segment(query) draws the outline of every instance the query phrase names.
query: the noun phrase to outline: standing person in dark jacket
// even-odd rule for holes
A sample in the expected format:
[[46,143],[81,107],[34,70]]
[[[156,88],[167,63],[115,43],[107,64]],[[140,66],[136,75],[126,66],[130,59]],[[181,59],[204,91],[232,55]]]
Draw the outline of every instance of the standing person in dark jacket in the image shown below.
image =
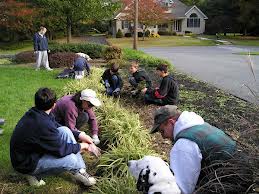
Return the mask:
[[121,78],[118,72],[119,68],[118,64],[112,63],[110,68],[105,70],[105,71],[102,76],[102,80],[104,85],[106,89],[106,94],[110,96],[118,97],[120,94],[121,89],[123,85],[122,79]]
[[80,91],[73,95],[67,95],[58,100],[55,107],[54,107],[52,111],[54,115],[57,122],[64,126],[66,126],[72,130],[73,131],[78,131],[83,125],[88,123],[90,127],[92,134],[92,139],[93,141],[96,145],[100,143],[99,137],[98,136],[99,130],[96,117],[93,108],[94,106],[97,107],[101,105],[101,102],[96,97],[96,92],[90,89],[86,89],[81,91]]
[[151,89],[152,85],[151,81],[149,77],[145,71],[139,69],[139,65],[137,61],[133,61],[131,64],[129,71],[130,71],[131,75],[129,78],[129,82],[133,88],[133,90],[131,92],[132,95],[135,96],[139,94],[142,90],[145,91],[147,89]]
[[156,69],[158,74],[162,79],[161,83],[159,88],[149,91],[148,90],[144,90],[145,94],[145,100],[148,104],[149,103],[160,105],[166,105],[170,104],[172,105],[177,104],[179,93],[179,88],[177,83],[173,78],[170,74],[169,76],[168,68],[166,64],[160,64]]
[[45,27],[41,26],[40,29],[40,31],[36,33],[35,34],[33,38],[34,46],[34,52],[36,56],[36,70],[39,70],[41,65],[45,67],[46,69],[46,70],[50,71],[53,70],[49,67],[48,54],[48,41],[46,35],[45,37],[45,32],[46,34],[47,30]]
[[[88,186],[94,185],[97,181],[87,173],[85,164],[80,152],[91,152],[98,156],[100,153],[99,149],[93,143],[90,137],[83,132],[77,131],[72,131],[66,127],[61,127],[55,120],[51,113],[50,113],[56,102],[56,96],[54,92],[47,88],[40,88],[35,95],[35,107],[32,107],[20,120],[16,126],[12,135],[10,143],[10,155],[13,168],[17,171],[25,175],[31,185],[37,186],[44,185],[44,181],[38,181],[36,177],[41,177],[44,175],[54,174],[67,171],[77,180]],[[76,143],[78,139],[83,143]]]

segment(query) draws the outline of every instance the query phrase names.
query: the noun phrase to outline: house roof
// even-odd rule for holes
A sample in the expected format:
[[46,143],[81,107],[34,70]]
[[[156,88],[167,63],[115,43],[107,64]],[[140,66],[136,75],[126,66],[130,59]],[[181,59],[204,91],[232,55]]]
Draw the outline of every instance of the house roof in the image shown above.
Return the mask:
[[185,13],[190,10],[192,6],[188,6],[180,1],[178,0],[173,0],[172,8],[170,9],[171,11],[172,19],[175,18],[177,18],[186,17]]
[[[167,18],[169,19],[182,18],[186,18],[186,15],[191,11],[194,9],[198,9],[196,10],[201,13],[201,15],[205,18],[203,19],[208,19],[208,18],[198,7],[194,5],[195,6],[188,6],[180,1],[181,0],[173,0],[173,3],[171,9],[170,7],[168,12],[167,10]],[[114,19],[120,19],[122,15],[126,14],[122,12],[126,9],[127,9],[127,6],[121,10],[121,11],[117,13]]]

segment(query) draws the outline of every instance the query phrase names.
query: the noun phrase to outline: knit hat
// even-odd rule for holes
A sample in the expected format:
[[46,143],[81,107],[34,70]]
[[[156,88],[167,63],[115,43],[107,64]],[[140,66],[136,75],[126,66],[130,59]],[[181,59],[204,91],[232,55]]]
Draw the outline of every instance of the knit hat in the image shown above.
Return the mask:
[[165,121],[171,117],[174,117],[181,113],[177,106],[173,105],[166,105],[156,110],[154,114],[154,123],[153,127],[150,131],[150,134],[154,133],[158,131],[160,125]]

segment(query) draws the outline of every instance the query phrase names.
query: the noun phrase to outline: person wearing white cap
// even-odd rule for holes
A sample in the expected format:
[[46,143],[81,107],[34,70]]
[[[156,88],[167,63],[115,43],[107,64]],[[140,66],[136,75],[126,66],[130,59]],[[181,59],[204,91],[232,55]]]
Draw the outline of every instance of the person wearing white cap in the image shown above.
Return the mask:
[[66,126],[72,130],[73,131],[78,131],[84,124],[88,123],[90,127],[92,135],[92,140],[96,145],[100,143],[100,141],[98,136],[99,130],[96,117],[92,107],[97,107],[101,106],[101,104],[100,100],[96,97],[96,92],[90,89],[86,89],[76,93],[75,95],[69,95],[65,96],[58,100],[55,107],[52,111],[55,117],[56,121],[62,125]]

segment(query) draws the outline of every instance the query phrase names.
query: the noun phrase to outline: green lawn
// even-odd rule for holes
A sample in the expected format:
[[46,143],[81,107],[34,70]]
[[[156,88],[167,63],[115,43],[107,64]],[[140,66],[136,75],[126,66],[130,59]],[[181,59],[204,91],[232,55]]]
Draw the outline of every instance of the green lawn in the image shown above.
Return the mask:
[[[138,46],[141,47],[162,47],[181,46],[210,46],[215,45],[215,42],[210,40],[200,40],[196,38],[191,37],[177,36],[162,36],[159,38],[145,38],[144,42],[141,37],[140,39],[139,37]],[[133,42],[133,38],[109,38],[108,41],[114,45],[118,46],[122,48],[132,48]]]
[[[259,46],[259,37],[249,36],[243,36],[239,34],[236,34],[235,36],[232,34],[227,34],[227,36],[225,36],[222,34],[219,35],[219,36],[221,40],[225,40],[230,42],[235,45],[250,46]],[[202,35],[202,37],[216,40],[217,39],[216,35]]]
[[[22,178],[17,176],[13,176],[13,172],[10,161],[9,154],[9,143],[12,132],[16,124],[21,117],[28,109],[34,105],[34,95],[37,89],[41,87],[49,87],[55,90],[59,96],[61,95],[61,91],[63,87],[69,80],[61,79],[55,79],[55,75],[61,70],[55,70],[50,72],[44,70],[40,71],[36,71],[31,67],[25,65],[21,66],[15,65],[5,65],[5,61],[0,60],[0,86],[1,90],[0,101],[0,117],[6,119],[6,123],[3,127],[4,133],[0,138],[0,148],[1,152],[0,157],[0,187],[1,193],[14,193],[18,192],[25,193],[35,193],[31,191],[35,188],[28,187],[28,185]],[[45,191],[40,191],[40,193],[47,193],[49,188],[57,188],[60,184],[60,180],[54,177],[51,182],[49,187],[44,187]],[[76,191],[75,187],[71,186],[67,180],[67,184],[62,184],[62,189],[73,189]]]
[[[248,55],[248,52],[238,52],[240,53],[236,53],[234,54],[243,55]],[[259,55],[259,52],[250,52],[250,55]]]

